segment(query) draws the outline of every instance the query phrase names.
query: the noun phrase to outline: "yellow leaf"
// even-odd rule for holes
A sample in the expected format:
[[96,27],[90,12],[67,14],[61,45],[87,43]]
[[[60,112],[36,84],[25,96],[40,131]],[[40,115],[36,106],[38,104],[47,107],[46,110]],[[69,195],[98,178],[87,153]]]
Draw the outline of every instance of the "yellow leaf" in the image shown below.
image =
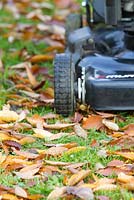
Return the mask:
[[1,197],[2,195],[2,199],[9,200],[19,200],[15,195],[9,194],[2,194]]
[[129,159],[133,161],[134,161],[134,152],[114,152],[114,153],[123,157],[127,159]]
[[77,173],[72,175],[69,180],[68,179],[67,185],[72,186],[76,184],[88,176],[90,172],[90,170],[82,170]]
[[19,115],[14,111],[7,110],[3,110],[1,111],[0,112],[0,120],[4,121],[5,122],[14,122],[18,120],[19,119]]
[[117,188],[118,187],[114,184],[106,184],[108,183],[100,185],[93,190],[96,191],[100,190],[104,191],[111,190],[109,191],[113,190],[116,190]]
[[70,149],[66,152],[63,154],[67,155],[70,155],[71,154],[80,152],[86,150],[86,147],[84,146],[80,146],[78,147],[74,147]]
[[42,129],[36,128],[33,129],[33,130],[35,134],[33,136],[40,138],[44,139],[42,138],[48,138],[54,135],[55,134],[53,134],[50,132]]

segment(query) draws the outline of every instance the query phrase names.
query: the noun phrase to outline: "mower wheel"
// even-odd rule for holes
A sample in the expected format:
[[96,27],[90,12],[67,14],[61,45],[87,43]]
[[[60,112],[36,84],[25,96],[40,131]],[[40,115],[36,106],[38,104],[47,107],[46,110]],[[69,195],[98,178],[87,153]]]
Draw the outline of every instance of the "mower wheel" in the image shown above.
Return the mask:
[[55,103],[55,107],[56,111],[58,114],[62,114],[63,116],[67,116],[73,114],[75,107],[75,103],[74,84],[74,67],[72,63],[71,55],[69,54],[64,53],[62,54],[57,54],[54,61],[54,87]]

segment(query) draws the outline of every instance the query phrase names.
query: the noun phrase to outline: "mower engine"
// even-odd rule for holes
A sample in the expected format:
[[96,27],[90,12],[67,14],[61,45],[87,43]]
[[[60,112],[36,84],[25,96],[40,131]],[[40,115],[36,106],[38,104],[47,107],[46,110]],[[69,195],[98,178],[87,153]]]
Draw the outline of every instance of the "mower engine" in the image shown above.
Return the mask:
[[77,100],[82,103],[90,104],[94,109],[103,111],[107,110],[134,110],[134,0],[88,0],[83,2],[83,4],[86,8],[87,26],[82,28],[82,22],[80,14],[74,14],[68,17],[66,25],[66,33],[67,47],[65,53],[56,55],[54,62],[55,80],[54,78],[55,100],[55,107],[57,112],[66,116],[74,112]]

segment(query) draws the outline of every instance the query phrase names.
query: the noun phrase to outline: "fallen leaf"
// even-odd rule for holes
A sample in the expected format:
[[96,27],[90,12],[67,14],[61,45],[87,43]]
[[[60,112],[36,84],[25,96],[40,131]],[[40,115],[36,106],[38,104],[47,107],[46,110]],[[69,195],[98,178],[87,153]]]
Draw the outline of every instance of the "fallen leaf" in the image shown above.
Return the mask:
[[89,115],[88,118],[84,119],[83,120],[83,128],[86,129],[96,129],[97,130],[101,128],[103,124],[102,123],[102,117],[98,115]]
[[0,120],[4,121],[5,122],[14,122],[18,120],[19,120],[19,116],[15,111],[7,110],[1,110],[0,113]]
[[19,144],[18,142],[11,140],[5,140],[4,139],[3,144],[10,147],[14,147],[15,149],[20,150],[21,148],[20,142]]
[[52,129],[56,130],[54,129],[60,130],[58,129],[63,129],[67,128],[72,127],[76,124],[75,123],[69,124],[59,124],[61,123],[53,124],[47,124],[45,123],[43,124],[44,128],[48,129]]
[[16,186],[15,189],[15,195],[19,196],[20,197],[27,198],[28,196],[26,191],[19,186]]
[[121,152],[118,151],[114,152],[114,154],[119,155],[127,159],[129,159],[133,161],[134,161],[134,152]]
[[54,135],[54,134],[51,133],[51,132],[41,129],[37,128],[33,128],[33,130],[35,134],[33,135],[34,137],[43,138],[49,139],[50,137]]
[[93,191],[89,188],[74,187],[67,187],[67,193],[69,194],[71,194],[76,195],[74,196],[81,198],[79,199],[88,200],[94,200],[94,196]]
[[69,135],[69,133],[60,132],[62,133],[53,134],[53,135],[49,137],[49,141],[51,141],[59,139],[62,137]]
[[[33,63],[37,63],[47,61],[52,61],[54,57],[53,55],[49,55],[43,54],[45,55],[36,55],[32,57],[31,57],[30,61]],[[38,26],[39,28],[39,25]]]
[[47,198],[47,200],[59,200],[62,196],[62,195],[66,193],[66,187],[60,187],[62,188],[57,188],[50,193]]
[[43,121],[42,117],[37,114],[33,115],[32,117],[28,117],[26,118],[27,120],[32,126],[37,127],[39,123],[40,124],[43,125],[44,119]]
[[33,176],[38,172],[40,168],[36,168],[34,169],[22,172],[14,172],[19,178],[26,179],[32,179],[36,176]]
[[87,132],[79,125],[81,124],[77,124],[74,126],[74,130],[77,136],[78,135],[80,137],[85,138],[83,139],[87,139]]
[[90,174],[90,170],[82,170],[77,173],[72,175],[68,180],[67,185],[70,186],[76,185],[76,184],[85,178]]
[[77,146],[79,147],[74,147],[69,149],[68,151],[63,154],[68,155],[75,153],[82,152],[80,151],[85,151],[86,150],[86,146]]
[[20,199],[15,196],[16,195],[10,194],[3,194],[1,195],[3,200],[18,200]]
[[102,123],[109,129],[115,131],[119,131],[119,126],[115,123],[111,121],[104,119],[103,118]]
[[57,161],[45,160],[45,163],[56,166],[66,166],[72,164],[69,162],[62,162],[58,161],[60,162]]
[[95,188],[93,191],[100,191],[98,190],[107,191],[116,190],[117,189],[117,185],[113,184],[104,184],[102,185],[101,185]]
[[49,149],[45,151],[45,154],[53,156],[60,156],[61,155],[68,150],[67,148],[63,147],[53,147],[49,148]]
[[122,171],[118,176],[117,178],[117,182],[118,181],[122,183],[133,183],[134,185],[134,176],[124,174]]
[[34,159],[38,157],[38,154],[36,154],[24,151],[19,151],[14,148],[12,148],[15,154],[16,153],[18,155],[23,157],[24,158],[30,159]]

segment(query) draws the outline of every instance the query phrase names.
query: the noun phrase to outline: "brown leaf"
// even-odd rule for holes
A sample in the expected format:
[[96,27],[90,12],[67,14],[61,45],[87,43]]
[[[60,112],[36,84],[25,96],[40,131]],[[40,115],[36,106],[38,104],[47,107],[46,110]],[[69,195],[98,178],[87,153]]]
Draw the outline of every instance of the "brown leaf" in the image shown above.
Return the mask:
[[30,159],[34,159],[38,157],[38,154],[36,154],[24,151],[19,151],[13,148],[12,148],[15,154],[16,153],[18,155],[23,157],[24,158]]
[[47,55],[43,54],[45,55],[36,55],[32,57],[31,57],[30,61],[33,63],[37,63],[47,61],[52,61],[54,57],[53,55]]
[[15,189],[15,195],[19,196],[20,197],[27,198],[28,196],[27,197],[27,192],[19,186],[16,186]]
[[61,133],[53,134],[53,135],[49,137],[49,141],[51,141],[59,139],[62,137],[69,135],[69,133],[59,132]]
[[50,193],[47,198],[47,200],[59,200],[62,196],[62,195],[66,193],[66,187],[60,187],[62,188],[57,188]]
[[103,124],[102,123],[102,117],[97,115],[90,115],[89,117],[83,120],[83,128],[86,129],[96,129],[97,130],[101,128]]
[[90,170],[83,170],[79,171],[79,172],[75,174],[70,177],[67,183],[67,185],[71,186],[75,185],[79,182],[85,178],[90,174]]
[[3,143],[4,145],[16,148],[18,150],[20,150],[21,149],[21,145],[17,142],[12,140],[4,140]]
[[27,171],[19,172],[15,172],[15,173],[19,178],[26,179],[32,179],[36,176],[33,176],[38,172],[40,168],[34,168],[36,169],[32,169]]
[[45,154],[53,156],[57,156],[62,155],[65,151],[69,150],[67,148],[63,147],[51,147],[50,149],[46,150]]
[[89,188],[74,187],[67,187],[67,193],[69,194],[71,194],[76,195],[74,196],[81,198],[79,199],[88,200],[94,200],[94,196],[93,191]]
[[80,137],[85,138],[83,139],[87,139],[87,132],[79,125],[81,124],[77,124],[74,126],[74,130],[77,136],[78,135]]
[[120,166],[124,165],[124,162],[120,160],[111,160],[113,161],[109,162],[107,166],[112,166],[110,167],[115,166],[118,167],[116,166]]

